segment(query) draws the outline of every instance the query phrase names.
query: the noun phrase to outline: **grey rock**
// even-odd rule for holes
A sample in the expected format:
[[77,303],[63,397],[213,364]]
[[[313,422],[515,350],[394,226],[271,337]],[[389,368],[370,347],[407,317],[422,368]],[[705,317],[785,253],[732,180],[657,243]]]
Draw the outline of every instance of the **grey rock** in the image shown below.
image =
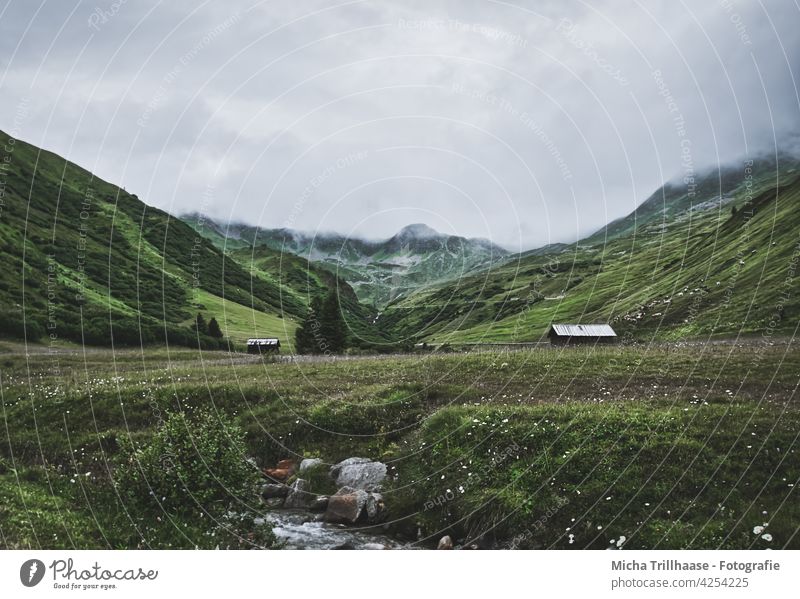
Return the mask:
[[280,484],[266,484],[261,487],[261,495],[263,499],[282,498],[286,497],[288,493],[289,489],[287,486]]
[[362,549],[365,550],[386,550],[387,546],[380,543],[369,542],[371,543],[366,543],[362,545]]
[[374,462],[364,458],[350,458],[337,464],[331,468],[331,476],[335,479],[337,485],[341,487],[345,486],[366,491],[379,491],[383,482],[386,477],[387,469],[386,465],[380,462]]
[[333,479],[336,479],[338,475],[341,468],[345,466],[368,463],[372,461],[368,458],[352,457],[344,460],[332,466],[330,470],[330,474]]
[[438,544],[437,549],[442,550],[453,550],[453,543],[452,539],[448,534],[440,539]]
[[310,484],[306,479],[297,478],[290,487],[283,506],[288,509],[305,509],[313,501],[315,497],[310,491]]
[[278,497],[269,498],[264,500],[266,507],[270,509],[275,509],[283,507],[284,498]]
[[385,515],[385,506],[382,495],[375,493],[369,493],[365,507],[366,518],[368,523],[372,524],[380,522]]
[[310,468],[314,468],[320,466],[324,464],[323,460],[319,458],[308,458],[302,460],[297,471],[301,473]]

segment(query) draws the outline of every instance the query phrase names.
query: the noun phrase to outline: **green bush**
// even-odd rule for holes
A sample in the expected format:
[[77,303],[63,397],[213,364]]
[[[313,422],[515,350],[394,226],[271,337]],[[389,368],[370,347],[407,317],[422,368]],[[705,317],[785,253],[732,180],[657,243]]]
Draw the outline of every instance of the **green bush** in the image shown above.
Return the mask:
[[[122,457],[114,475],[114,482],[125,506],[137,523],[143,542],[150,546],[196,546],[200,547],[235,546],[234,538],[246,544],[253,530],[237,530],[230,514],[246,513],[256,494],[259,475],[255,467],[246,460],[242,429],[223,416],[203,410],[190,416],[184,412],[171,413],[147,444],[138,445],[128,441],[121,442]],[[267,534],[259,534],[258,546],[271,545],[273,539]]]

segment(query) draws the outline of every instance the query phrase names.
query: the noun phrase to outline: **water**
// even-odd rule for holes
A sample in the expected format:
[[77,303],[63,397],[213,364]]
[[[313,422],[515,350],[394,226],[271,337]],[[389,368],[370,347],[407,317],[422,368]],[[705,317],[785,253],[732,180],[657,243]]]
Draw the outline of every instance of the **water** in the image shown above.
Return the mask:
[[376,549],[401,549],[407,547],[388,536],[374,533],[374,529],[367,531],[358,528],[316,521],[316,514],[299,510],[275,510],[267,513],[263,519],[272,525],[273,531],[279,540],[283,542],[286,549],[317,549],[324,550],[345,548],[361,550]]

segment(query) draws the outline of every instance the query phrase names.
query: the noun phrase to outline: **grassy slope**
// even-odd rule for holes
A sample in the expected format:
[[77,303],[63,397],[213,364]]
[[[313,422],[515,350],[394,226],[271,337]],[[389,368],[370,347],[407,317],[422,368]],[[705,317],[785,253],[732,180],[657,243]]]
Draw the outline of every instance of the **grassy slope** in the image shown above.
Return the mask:
[[[135,535],[118,515],[124,513],[114,498],[88,502],[105,488],[122,438],[146,440],[161,414],[173,409],[206,406],[234,415],[247,432],[248,452],[264,466],[290,454],[319,455],[330,461],[360,454],[387,461],[394,479],[385,495],[396,529],[415,535],[418,526],[432,542],[447,532],[464,539],[481,537],[533,547],[604,548],[624,535],[630,548],[799,547],[800,505],[794,498],[800,477],[797,440],[800,419],[795,398],[800,352],[791,346],[752,342],[744,347],[721,345],[553,350],[469,355],[371,358],[338,363],[242,364],[223,354],[157,350],[109,352],[40,355],[29,362],[21,353],[3,355],[3,426],[0,441],[0,540],[5,547],[99,547],[129,543]],[[766,522],[773,541],[767,542],[751,531]]]
[[[5,267],[0,272],[0,335],[35,339],[51,332],[61,339],[106,345],[112,340],[122,345],[163,340],[165,328],[172,343],[197,343],[187,325],[196,312],[195,290],[199,290],[207,316],[213,315],[236,334],[236,341],[244,337],[246,317],[236,305],[251,307],[250,321],[265,334],[292,333],[293,324],[272,332],[282,315],[294,320],[305,315],[306,302],[270,277],[251,277],[249,272],[183,223],[162,211],[145,205],[134,196],[56,155],[16,139],[12,151],[4,154],[2,211],[0,215],[0,243]],[[230,303],[232,322],[225,324],[223,314],[212,312],[222,308],[222,296]],[[0,147],[12,147],[8,136],[0,131]]]
[[361,304],[351,285],[323,266],[296,255],[262,246],[250,249],[241,249],[233,252],[229,255],[256,278],[261,279],[281,288],[283,292],[283,301],[308,305],[313,298],[324,296],[330,289],[337,289],[352,344],[357,347],[384,350],[388,350],[394,347],[390,338],[382,334],[377,327],[372,324],[375,317],[375,310],[365,305]]
[[[800,221],[800,184],[796,169],[787,171],[776,194],[774,173],[755,179],[751,203],[743,182],[730,190],[739,213],[732,217],[731,204],[701,212],[676,211],[664,219],[648,219],[631,234],[620,234],[604,243],[601,237],[549,252],[527,254],[449,285],[437,286],[390,305],[381,316],[382,327],[395,334],[438,342],[491,341],[535,341],[541,339],[551,322],[610,322],[624,334],[636,337],[678,338],[711,335],[749,334],[772,328],[789,332],[800,315],[800,306],[792,278],[792,264],[796,266],[797,232]],[[619,223],[614,234],[626,229],[631,223]]]

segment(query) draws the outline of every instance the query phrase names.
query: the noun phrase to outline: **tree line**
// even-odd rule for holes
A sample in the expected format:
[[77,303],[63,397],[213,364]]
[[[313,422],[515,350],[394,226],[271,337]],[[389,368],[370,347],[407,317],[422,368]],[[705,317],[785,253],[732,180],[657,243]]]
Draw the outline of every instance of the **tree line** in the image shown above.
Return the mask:
[[318,296],[312,300],[305,319],[295,333],[295,351],[300,354],[335,354],[342,353],[348,346],[347,327],[343,316],[338,294],[336,290],[332,290],[323,298]]

